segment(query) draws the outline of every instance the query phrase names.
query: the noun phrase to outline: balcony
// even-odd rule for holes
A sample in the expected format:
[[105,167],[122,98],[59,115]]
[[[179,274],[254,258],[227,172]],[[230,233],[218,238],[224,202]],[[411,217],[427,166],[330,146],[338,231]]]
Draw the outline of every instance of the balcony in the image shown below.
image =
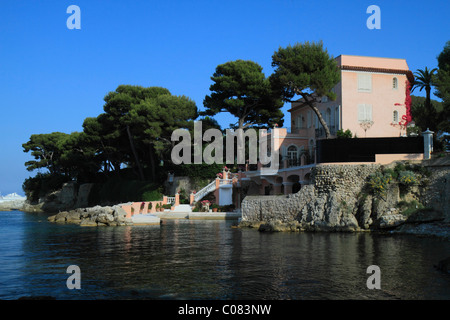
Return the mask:
[[310,129],[304,128],[288,127],[290,128],[286,128],[288,134],[292,134],[301,135],[299,136],[307,137],[309,135]]
[[[323,138],[327,135],[325,135],[325,130],[320,124],[320,128],[315,129],[315,137],[318,138]],[[336,126],[328,126],[328,127],[330,131],[330,135],[336,135]]]

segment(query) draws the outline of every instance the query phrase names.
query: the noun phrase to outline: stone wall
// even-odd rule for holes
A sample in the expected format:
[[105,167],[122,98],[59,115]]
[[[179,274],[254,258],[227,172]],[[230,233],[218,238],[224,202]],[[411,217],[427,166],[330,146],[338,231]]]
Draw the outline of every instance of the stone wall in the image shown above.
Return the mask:
[[[252,226],[270,224],[269,231],[275,225],[283,224],[291,231],[293,221],[298,230],[327,231],[349,231],[392,228],[402,224],[408,219],[400,213],[397,205],[400,200],[400,186],[396,183],[390,183],[386,195],[382,198],[374,197],[367,188],[367,178],[378,170],[383,169],[381,165],[319,165],[312,170],[312,184],[304,186],[298,193],[287,196],[247,196],[242,203],[242,225]],[[410,193],[404,196],[421,201],[424,197],[428,199],[426,204],[433,203],[439,206],[445,205],[448,214],[448,202],[449,167],[445,169],[441,168],[434,173],[430,179],[430,188],[422,189],[418,187],[411,189]],[[395,167],[395,162],[391,165],[386,167]]]
[[450,222],[450,166],[439,165],[439,162],[433,162],[426,164],[427,168],[431,171],[431,175],[429,179],[427,190],[423,194],[421,199],[423,204],[428,207],[434,208],[435,210],[443,212],[445,218],[445,222]]
[[344,197],[355,197],[362,189],[368,176],[380,169],[381,165],[373,164],[366,165],[319,165],[312,169],[312,183],[315,187],[318,193],[327,193],[333,191],[337,192]]

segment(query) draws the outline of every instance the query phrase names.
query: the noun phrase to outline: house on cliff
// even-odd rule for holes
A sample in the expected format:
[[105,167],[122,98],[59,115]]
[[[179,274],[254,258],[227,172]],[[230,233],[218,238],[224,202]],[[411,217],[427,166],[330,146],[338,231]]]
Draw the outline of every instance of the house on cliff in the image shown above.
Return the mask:
[[[325,96],[317,106],[330,131],[330,139],[325,139],[325,131],[313,110],[308,106],[303,104],[301,99],[291,104],[291,128],[273,128],[267,136],[268,140],[274,139],[272,147],[278,151],[280,160],[277,168],[269,170],[268,166],[259,165],[245,172],[246,177],[256,182],[260,187],[260,194],[287,194],[297,192],[303,184],[309,184],[311,168],[320,163],[360,164],[365,163],[389,163],[396,160],[423,160],[423,141],[422,137],[406,138],[406,127],[412,120],[410,112],[410,87],[414,79],[405,59],[384,58],[346,55],[341,55],[336,58],[341,74],[341,81],[332,89],[338,98],[330,102]],[[337,139],[339,130],[350,130],[354,139]]]
[[[324,119],[330,132],[329,139],[325,135],[325,131],[313,110],[308,106],[303,104],[301,99],[292,103],[289,111],[291,115],[291,126],[287,128],[274,127],[264,136],[260,136],[260,148],[264,140],[270,148],[271,162],[265,165],[260,161],[256,164],[246,165],[244,170],[233,174],[224,169],[223,173],[208,185],[194,194],[190,194],[190,203],[198,202],[206,195],[214,192],[216,204],[227,206],[233,204],[240,209],[243,194],[278,195],[296,193],[306,184],[310,184],[312,169],[323,164],[336,165],[386,164],[400,160],[418,160],[427,159],[432,149],[432,133],[425,132],[423,137],[407,137],[407,125],[413,123],[410,112],[410,87],[414,79],[405,59],[401,59],[340,55],[336,59],[341,75],[341,80],[333,89],[337,99],[329,102],[324,96],[316,106]],[[351,131],[352,138],[340,138],[338,132]],[[235,191],[245,186],[249,188],[244,192]],[[323,183],[327,184],[326,177],[319,177]]]

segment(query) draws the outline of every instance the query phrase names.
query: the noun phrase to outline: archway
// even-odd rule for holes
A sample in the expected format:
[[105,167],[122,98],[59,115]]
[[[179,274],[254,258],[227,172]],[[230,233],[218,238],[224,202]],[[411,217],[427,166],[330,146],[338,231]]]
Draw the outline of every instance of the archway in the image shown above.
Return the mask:
[[291,187],[291,193],[297,193],[301,189],[301,185],[299,181],[300,180],[298,175],[292,175],[287,178],[287,180],[292,184]]

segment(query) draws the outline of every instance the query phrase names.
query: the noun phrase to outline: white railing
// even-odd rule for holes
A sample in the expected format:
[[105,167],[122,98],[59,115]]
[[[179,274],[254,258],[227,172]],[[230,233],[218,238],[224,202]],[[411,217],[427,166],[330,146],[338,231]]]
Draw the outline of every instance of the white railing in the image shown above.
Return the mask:
[[196,193],[194,197],[194,201],[196,202],[200,200],[209,193],[215,190],[215,186],[216,182],[214,179],[213,181],[203,188],[198,192]]

